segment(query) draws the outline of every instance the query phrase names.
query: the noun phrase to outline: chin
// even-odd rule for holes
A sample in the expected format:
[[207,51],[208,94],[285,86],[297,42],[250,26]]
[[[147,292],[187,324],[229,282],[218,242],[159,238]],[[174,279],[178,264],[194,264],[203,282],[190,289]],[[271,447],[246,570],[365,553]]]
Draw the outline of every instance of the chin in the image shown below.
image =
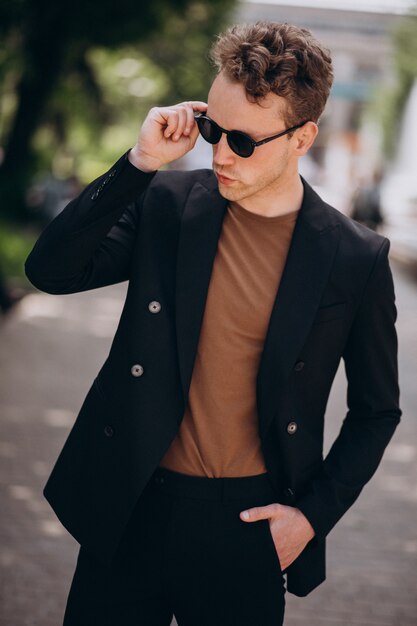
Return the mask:
[[224,198],[230,201],[238,201],[243,199],[247,195],[242,190],[234,189],[220,183],[218,183],[218,187],[220,195]]

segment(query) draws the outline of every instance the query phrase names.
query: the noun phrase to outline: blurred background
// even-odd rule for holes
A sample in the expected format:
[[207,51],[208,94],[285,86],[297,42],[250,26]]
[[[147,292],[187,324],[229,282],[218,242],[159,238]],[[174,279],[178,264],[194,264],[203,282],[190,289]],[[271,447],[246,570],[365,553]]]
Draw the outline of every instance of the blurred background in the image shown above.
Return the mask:
[[[89,182],[106,171],[135,141],[140,125],[150,107],[194,99],[205,100],[214,72],[207,58],[214,35],[232,23],[268,19],[305,26],[331,51],[336,77],[314,147],[300,161],[300,171],[324,199],[342,212],[389,237],[391,241],[390,259],[397,294],[400,380],[403,418],[377,473],[360,498],[328,537],[328,580],[305,599],[288,596],[286,626],[417,626],[417,392],[415,382],[417,359],[417,6],[414,0],[157,0],[148,3],[129,0],[62,0],[4,0],[0,4],[0,480],[2,507],[0,522],[0,626],[60,625],[77,553],[77,544],[60,525],[42,497],[42,488],[93,379],[107,355],[124,300],[126,284],[69,296],[52,296],[38,292],[25,278],[23,264],[42,228]],[[326,414],[328,447],[340,427],[345,411],[346,386],[342,364],[338,372]],[[170,166],[177,169],[211,167],[211,147],[199,138],[195,150]]]

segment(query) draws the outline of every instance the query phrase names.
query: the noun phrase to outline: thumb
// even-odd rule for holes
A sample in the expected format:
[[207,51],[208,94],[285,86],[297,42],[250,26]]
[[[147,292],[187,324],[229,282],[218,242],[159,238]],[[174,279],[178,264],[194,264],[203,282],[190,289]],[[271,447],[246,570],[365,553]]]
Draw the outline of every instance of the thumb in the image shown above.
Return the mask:
[[240,517],[243,521],[250,522],[256,521],[264,519],[268,519],[273,516],[277,514],[277,507],[280,505],[274,504],[258,507],[254,507],[241,512]]

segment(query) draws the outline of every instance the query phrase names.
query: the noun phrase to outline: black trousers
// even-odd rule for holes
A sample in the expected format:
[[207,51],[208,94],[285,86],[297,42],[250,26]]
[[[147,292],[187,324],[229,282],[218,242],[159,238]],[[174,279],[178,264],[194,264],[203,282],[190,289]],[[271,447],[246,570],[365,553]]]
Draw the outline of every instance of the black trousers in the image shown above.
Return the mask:
[[240,520],[239,513],[249,507],[267,505],[277,500],[267,474],[232,478],[195,477],[158,468],[141,495],[111,565],[105,568],[81,546],[65,612],[64,626],[169,626],[174,615],[179,626],[281,626],[283,622],[286,590],[279,560],[267,520],[248,523]]

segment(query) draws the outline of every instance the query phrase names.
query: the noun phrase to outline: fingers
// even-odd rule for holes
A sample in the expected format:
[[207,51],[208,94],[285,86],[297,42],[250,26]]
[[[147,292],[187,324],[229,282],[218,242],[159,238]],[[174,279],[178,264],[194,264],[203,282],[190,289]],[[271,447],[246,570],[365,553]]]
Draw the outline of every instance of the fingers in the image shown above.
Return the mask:
[[260,507],[253,507],[245,511],[242,511],[240,514],[241,519],[245,521],[257,521],[263,519],[268,519],[279,514],[281,509],[281,505],[277,503],[272,504]]
[[171,137],[176,131],[178,123],[178,112],[174,110],[166,110],[160,113],[165,123],[166,127],[164,131],[164,137],[167,138]]
[[199,101],[190,101],[167,107],[154,107],[150,110],[141,127],[134,152],[136,166],[144,171],[153,171],[164,165],[182,157],[193,148],[199,134],[197,125],[194,119],[194,112],[207,110],[207,104]]
[[164,131],[164,137],[167,138],[171,137],[173,141],[178,141],[182,135],[186,136],[190,135],[195,124],[194,115],[195,111],[203,111],[207,109],[207,104],[199,101],[189,102],[181,103],[169,109],[163,109],[162,115],[165,119],[166,127]]
[[164,132],[164,136],[167,138],[171,137],[174,141],[178,141],[184,131],[186,119],[186,114],[183,108],[176,110],[172,110],[167,112],[166,122],[167,126]]
[[194,119],[194,109],[187,106],[186,111],[186,119],[184,132],[185,136],[190,134],[195,122]]

